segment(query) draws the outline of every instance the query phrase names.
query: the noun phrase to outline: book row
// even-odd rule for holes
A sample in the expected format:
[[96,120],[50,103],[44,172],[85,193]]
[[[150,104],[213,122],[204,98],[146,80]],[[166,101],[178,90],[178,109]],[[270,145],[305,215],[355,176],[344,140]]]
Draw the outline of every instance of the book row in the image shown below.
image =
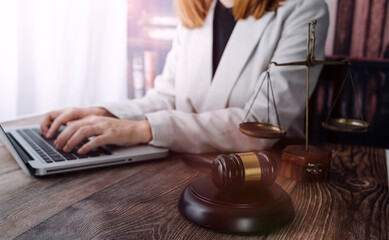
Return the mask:
[[326,56],[342,56],[356,58],[389,58],[389,17],[387,16],[389,12],[389,0],[325,0],[328,6],[330,14],[330,23],[325,50]]

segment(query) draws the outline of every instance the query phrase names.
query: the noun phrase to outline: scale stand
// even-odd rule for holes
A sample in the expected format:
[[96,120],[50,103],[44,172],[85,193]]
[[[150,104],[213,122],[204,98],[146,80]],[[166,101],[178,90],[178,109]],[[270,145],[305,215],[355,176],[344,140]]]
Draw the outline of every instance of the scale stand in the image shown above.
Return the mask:
[[327,180],[331,154],[330,152],[315,146],[310,146],[308,142],[309,134],[308,130],[309,108],[309,94],[310,72],[311,68],[317,65],[342,65],[348,62],[346,60],[338,61],[317,61],[315,58],[315,41],[316,25],[317,21],[313,21],[309,23],[308,30],[308,40],[307,57],[306,61],[285,63],[280,64],[275,62],[271,62],[276,66],[306,66],[306,111],[305,134],[305,145],[290,145],[285,148],[282,153],[282,159],[283,163],[281,166],[281,175],[300,181],[320,181]]

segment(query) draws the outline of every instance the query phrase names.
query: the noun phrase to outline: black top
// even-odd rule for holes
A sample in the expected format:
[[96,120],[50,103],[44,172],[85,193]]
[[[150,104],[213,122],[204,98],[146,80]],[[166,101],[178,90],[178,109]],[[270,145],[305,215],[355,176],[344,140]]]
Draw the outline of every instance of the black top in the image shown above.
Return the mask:
[[226,8],[220,1],[217,1],[214,14],[213,27],[213,77],[215,73],[223,53],[232,32],[236,23],[234,17],[230,8]]

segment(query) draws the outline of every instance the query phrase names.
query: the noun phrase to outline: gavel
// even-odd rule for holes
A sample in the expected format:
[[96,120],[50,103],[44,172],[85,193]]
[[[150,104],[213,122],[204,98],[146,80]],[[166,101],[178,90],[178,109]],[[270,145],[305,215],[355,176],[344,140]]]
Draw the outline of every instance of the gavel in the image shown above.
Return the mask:
[[198,165],[205,165],[209,168],[211,168],[211,177],[214,184],[217,188],[223,191],[229,191],[252,190],[267,187],[273,184],[278,174],[278,166],[276,158],[269,152],[263,151],[257,153],[251,152],[247,153],[223,154],[219,155],[214,161],[195,156],[188,156],[185,158],[192,162],[194,162]]
[[210,174],[202,176],[195,180],[186,187],[181,196],[179,203],[179,209],[182,215],[191,221],[198,224],[218,231],[239,233],[258,232],[268,232],[286,224],[293,220],[295,214],[292,200],[288,194],[275,181],[278,171],[277,159],[270,152],[250,152],[248,153],[222,154],[212,160],[194,155],[187,155],[183,156],[184,162],[193,165],[205,167],[210,170]]

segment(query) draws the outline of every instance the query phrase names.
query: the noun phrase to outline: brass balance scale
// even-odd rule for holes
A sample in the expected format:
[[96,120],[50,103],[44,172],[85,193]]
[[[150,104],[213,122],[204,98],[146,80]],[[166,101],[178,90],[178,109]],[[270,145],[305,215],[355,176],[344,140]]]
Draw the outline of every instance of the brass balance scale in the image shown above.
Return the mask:
[[[364,121],[361,108],[356,93],[355,85],[352,78],[351,65],[348,60],[334,61],[315,60],[315,41],[316,25],[317,21],[311,21],[308,25],[307,59],[303,61],[284,63],[271,62],[268,67],[267,72],[253,100],[243,121],[239,126],[241,132],[251,137],[270,139],[275,139],[280,138],[285,135],[286,129],[281,126],[273,91],[270,74],[270,65],[281,66],[306,66],[306,98],[305,147],[300,145],[292,145],[283,150],[283,158],[290,158],[305,162],[311,167],[311,170],[307,169],[308,172],[319,173],[321,170],[317,164],[321,161],[325,161],[329,162],[330,154],[324,150],[314,146],[310,146],[308,142],[309,91],[310,75],[310,68],[319,65],[348,65],[348,71],[335,98],[334,102],[330,109],[326,118],[322,125],[325,129],[333,131],[355,133],[365,132],[369,124]],[[332,118],[332,113],[342,91],[347,79],[351,80],[355,101],[360,115],[360,119],[339,118]],[[266,123],[256,122],[245,122],[263,85],[267,79],[267,108],[268,120]],[[269,122],[269,105],[270,99],[269,89],[271,94],[277,121],[277,126]]]

